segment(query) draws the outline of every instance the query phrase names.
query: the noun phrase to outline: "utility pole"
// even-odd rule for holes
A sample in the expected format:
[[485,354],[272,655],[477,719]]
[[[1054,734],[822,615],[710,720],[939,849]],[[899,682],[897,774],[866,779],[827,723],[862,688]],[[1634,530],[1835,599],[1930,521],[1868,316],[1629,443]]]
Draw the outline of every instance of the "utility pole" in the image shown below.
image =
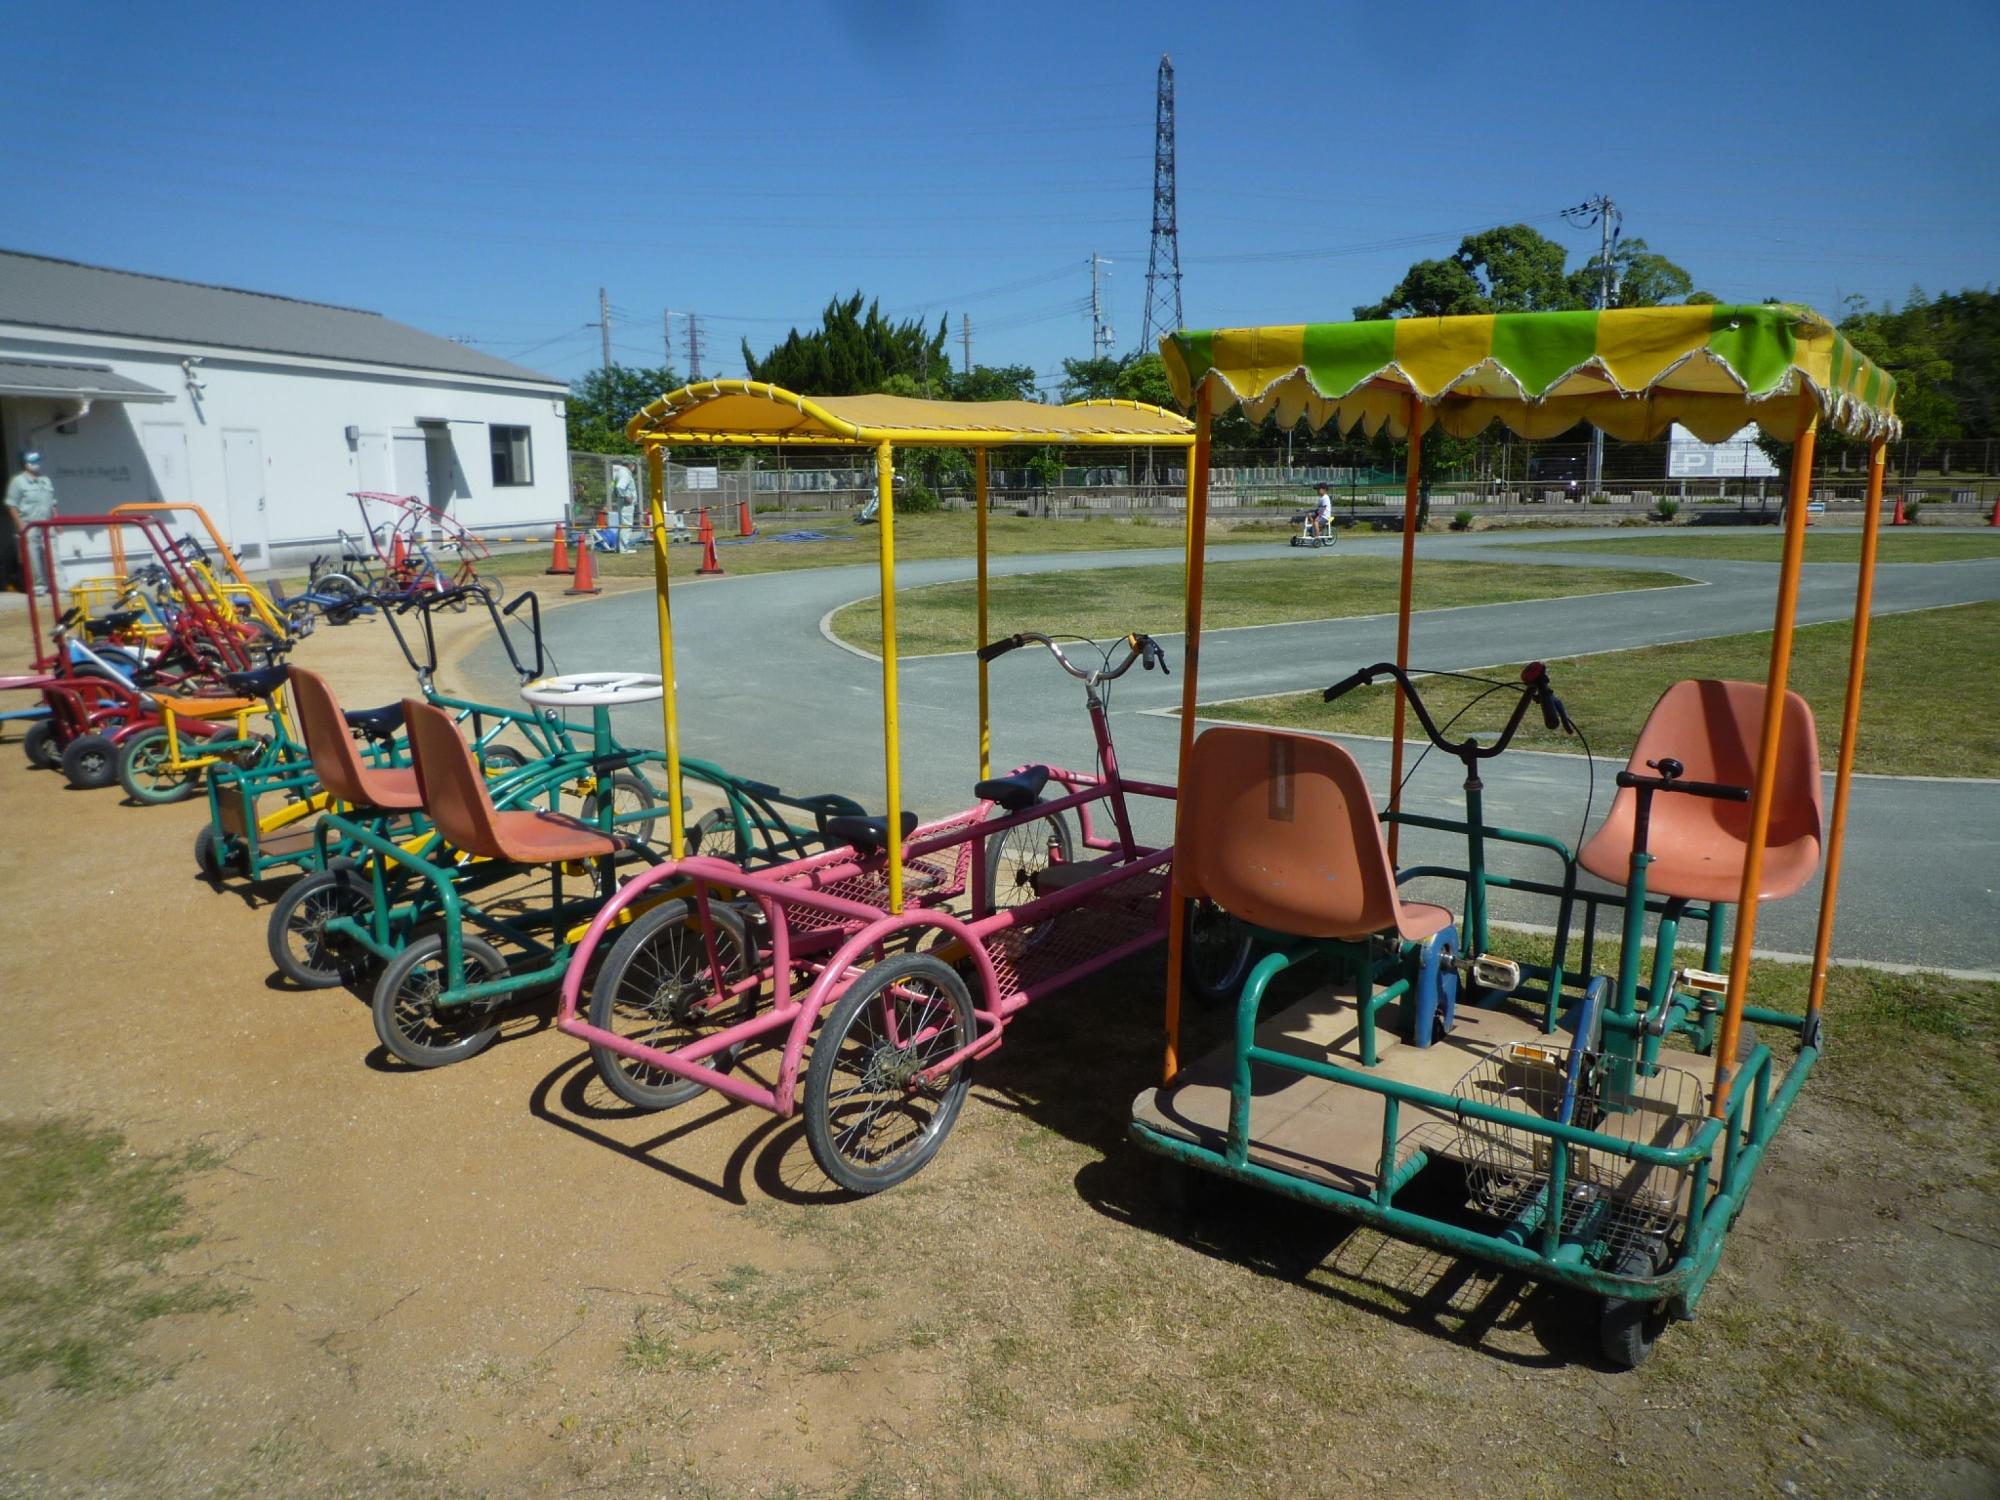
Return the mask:
[[1093,251],[1090,262],[1091,276],[1092,358],[1102,358],[1110,356],[1115,340],[1115,333],[1109,321],[1101,290],[1101,268],[1115,263]]
[[688,382],[692,383],[700,380],[700,337],[697,316],[693,311],[685,315],[688,321],[687,336]]
[[1173,67],[1169,56],[1163,55],[1157,72],[1155,166],[1153,222],[1139,353],[1152,347],[1156,333],[1171,333],[1182,326],[1181,278],[1177,237]]
[[[1565,221],[1580,227],[1596,226],[1600,228],[1599,281],[1597,304],[1601,311],[1614,305],[1617,290],[1613,252],[1615,244],[1622,234],[1622,215],[1609,195],[1599,194],[1564,212]],[[1593,428],[1586,497],[1602,493],[1604,437],[1601,429]]]
[[672,316],[671,309],[663,309],[663,342],[665,366],[670,368],[673,357],[671,322]]
[[600,317],[597,325],[601,331],[603,368],[608,372],[612,364],[611,333],[610,313],[607,293],[605,288],[599,287],[599,307]]
[[969,376],[972,366],[972,337],[968,313],[961,312],[961,339],[963,351],[963,372]]

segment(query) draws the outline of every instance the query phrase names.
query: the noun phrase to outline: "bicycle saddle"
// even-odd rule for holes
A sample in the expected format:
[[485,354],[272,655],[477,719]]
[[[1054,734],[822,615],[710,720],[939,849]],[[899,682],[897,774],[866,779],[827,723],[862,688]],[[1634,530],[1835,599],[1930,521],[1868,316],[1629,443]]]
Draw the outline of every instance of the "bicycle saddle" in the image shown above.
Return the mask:
[[102,616],[86,618],[84,622],[88,635],[101,636],[117,633],[126,630],[142,617],[144,611],[137,609],[112,611]]
[[1050,777],[1049,767],[1034,764],[1007,775],[980,781],[973,787],[973,795],[982,800],[994,802],[1010,813],[1023,811],[1035,803]]
[[[888,841],[888,821],[886,816],[858,816],[844,815],[827,818],[826,829],[830,838],[850,846],[859,854],[869,854],[882,849]],[[919,824],[916,813],[905,810],[902,815],[902,837],[906,842]]]
[[403,724],[404,714],[400,704],[392,704],[376,708],[343,711],[343,719],[350,728],[359,731],[364,737],[377,742],[388,741]]
[[288,669],[282,664],[259,669],[221,674],[226,685],[241,696],[256,698],[268,698],[285,684]]

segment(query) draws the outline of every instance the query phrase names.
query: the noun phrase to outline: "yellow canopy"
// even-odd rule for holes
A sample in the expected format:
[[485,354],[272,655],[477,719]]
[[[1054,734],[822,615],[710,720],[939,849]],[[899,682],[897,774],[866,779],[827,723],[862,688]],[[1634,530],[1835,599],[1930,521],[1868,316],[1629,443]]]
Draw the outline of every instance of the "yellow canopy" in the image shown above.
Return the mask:
[[627,438],[640,443],[750,444],[795,443],[840,447],[877,445],[978,447],[1025,443],[1191,446],[1195,438],[1192,422],[1160,408],[1123,400],[1090,400],[1057,407],[1024,401],[961,402],[883,395],[806,397],[763,382],[718,379],[684,387],[650,402],[627,423]]
[[1236,402],[1255,421],[1275,412],[1282,425],[1299,421],[1406,437],[1410,395],[1422,402],[1419,426],[1440,425],[1456,436],[1472,436],[1497,419],[1524,437],[1545,440],[1586,420],[1618,439],[1651,440],[1677,422],[1705,441],[1722,441],[1753,421],[1772,437],[1790,442],[1807,419],[1798,393],[1810,392],[1823,425],[1859,438],[1896,437],[1895,383],[1819,314],[1793,303],[1746,306],[1709,305],[1405,319],[1174,333],[1160,340],[1167,373],[1178,401],[1190,405],[1205,382],[1217,412]]

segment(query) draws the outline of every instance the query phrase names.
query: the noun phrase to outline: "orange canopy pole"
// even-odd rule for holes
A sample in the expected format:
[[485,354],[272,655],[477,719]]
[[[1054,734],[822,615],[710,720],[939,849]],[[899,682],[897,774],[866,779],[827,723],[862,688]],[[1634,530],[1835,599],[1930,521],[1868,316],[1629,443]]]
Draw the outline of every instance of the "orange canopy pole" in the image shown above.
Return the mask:
[[1818,405],[1809,392],[1799,397],[1805,420],[1795,438],[1786,517],[1786,528],[1771,651],[1743,877],[1739,897],[1739,918],[1732,953],[1726,1004],[1715,1049],[1715,1071],[1710,1114],[1725,1117],[1733,1080],[1758,910],[1763,863],[1773,802],[1807,518],[1806,508],[1816,443]]
[[[1415,539],[1419,504],[1422,434],[1418,426],[1422,404],[1413,390],[1408,399],[1408,456],[1402,545],[1396,662],[1399,668],[1408,669]],[[1392,757],[1388,809],[1392,814],[1400,810],[1406,706],[1400,682],[1396,687],[1393,711]],[[1388,852],[1392,869],[1397,863],[1400,825],[1392,820],[1388,830]]]
[[1873,583],[1877,556],[1887,439],[1878,438],[1872,443],[1846,697],[1844,706],[1833,803],[1827,839],[1824,879],[1803,1036],[1809,1041],[1816,1037],[1828,974],[1829,954],[1837,904],[1848,802],[1861,706],[1871,619]]
[[[1188,476],[1184,574],[1184,631],[1182,693],[1176,785],[1184,787],[1195,735],[1205,562],[1205,531],[1208,508],[1211,431],[1211,398],[1209,385],[1204,382],[1197,393],[1196,432]],[[1181,980],[1184,960],[1185,898],[1179,885],[1178,868],[1182,803],[1177,797],[1175,821],[1175,860],[1170,866],[1167,908],[1169,918],[1165,1008],[1166,1044],[1162,1084],[1170,1085],[1178,1074]]]

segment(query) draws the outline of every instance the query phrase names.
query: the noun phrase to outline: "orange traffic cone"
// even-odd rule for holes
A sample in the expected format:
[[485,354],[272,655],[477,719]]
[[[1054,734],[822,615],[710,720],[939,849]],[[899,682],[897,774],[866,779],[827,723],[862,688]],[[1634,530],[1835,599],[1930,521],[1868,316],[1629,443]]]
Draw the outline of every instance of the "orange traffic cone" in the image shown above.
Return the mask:
[[555,528],[550,566],[544,571],[549,575],[571,575],[575,570],[569,555],[564,524],[558,521]]
[[1905,512],[1905,501],[1903,496],[1899,495],[1895,499],[1893,515],[1890,524],[1896,527],[1909,525]]
[[713,526],[707,508],[703,507],[700,512],[699,527],[699,537],[703,547],[703,559],[696,571],[698,576],[721,576],[724,572],[717,556]]
[[407,560],[407,554],[402,533],[399,530],[392,532],[392,541],[388,559],[388,568],[393,573],[399,573],[404,570]]
[[564,591],[565,595],[594,595],[603,591],[595,582],[590,539],[587,535],[580,539],[577,554],[577,564],[572,585]]
[[739,501],[739,535],[745,537],[754,535],[754,524],[749,501]]
[[1989,522],[1989,527],[2000,527],[2000,498],[1996,498]]

